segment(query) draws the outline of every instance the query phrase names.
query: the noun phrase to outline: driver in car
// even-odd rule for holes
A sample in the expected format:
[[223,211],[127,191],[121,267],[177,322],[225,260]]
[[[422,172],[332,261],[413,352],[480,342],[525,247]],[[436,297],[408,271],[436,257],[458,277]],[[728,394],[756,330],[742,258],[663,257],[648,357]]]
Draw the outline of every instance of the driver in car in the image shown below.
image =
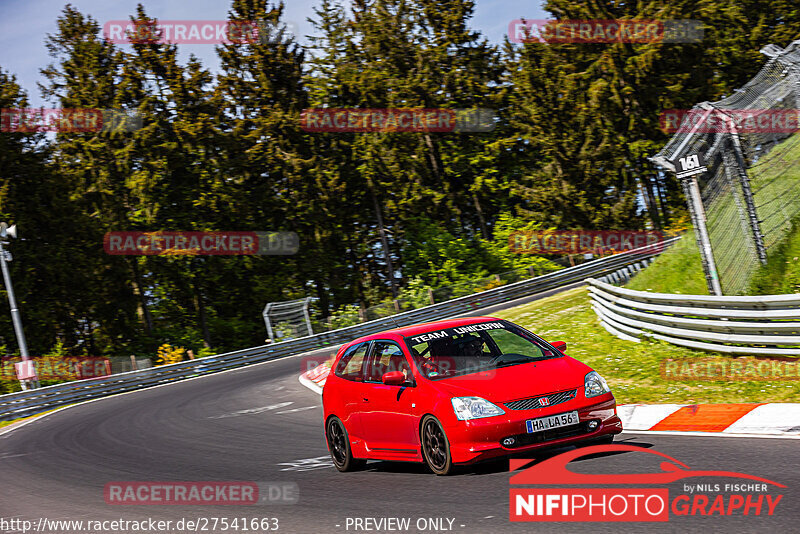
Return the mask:
[[454,360],[453,362],[454,348],[450,338],[431,340],[429,343],[428,356],[422,355],[422,365],[428,376],[436,376],[440,374],[447,374],[454,370]]

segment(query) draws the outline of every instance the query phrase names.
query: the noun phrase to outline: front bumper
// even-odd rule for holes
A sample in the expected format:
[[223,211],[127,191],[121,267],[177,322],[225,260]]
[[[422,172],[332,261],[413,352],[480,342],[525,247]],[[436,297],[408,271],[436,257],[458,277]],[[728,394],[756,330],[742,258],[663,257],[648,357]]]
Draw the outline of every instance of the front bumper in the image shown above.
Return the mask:
[[[616,403],[611,392],[593,399],[583,399],[557,405],[545,410],[541,409],[516,411],[508,410],[502,416],[466,421],[458,421],[449,425],[445,428],[450,444],[453,463],[467,463],[559,445],[569,445],[570,443],[594,439],[607,435],[619,434],[622,430],[622,423],[616,412]],[[568,412],[578,410],[579,424],[529,434],[526,430],[526,420]],[[593,430],[589,429],[589,421],[597,421],[597,426]],[[513,443],[508,439],[513,437]],[[591,401],[595,403],[586,405]]]

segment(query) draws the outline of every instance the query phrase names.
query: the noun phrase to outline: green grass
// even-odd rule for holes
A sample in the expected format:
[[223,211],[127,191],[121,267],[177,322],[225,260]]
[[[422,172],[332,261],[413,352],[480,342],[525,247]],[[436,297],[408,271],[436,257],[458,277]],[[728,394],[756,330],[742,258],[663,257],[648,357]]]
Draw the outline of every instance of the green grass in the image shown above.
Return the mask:
[[706,403],[791,402],[800,402],[800,390],[796,381],[667,381],[660,376],[661,361],[670,359],[679,361],[711,357],[729,362],[735,359],[746,363],[758,361],[749,357],[740,358],[695,351],[658,341],[629,342],[616,338],[602,328],[590,306],[588,291],[584,288],[578,288],[495,314],[499,317],[515,322],[551,341],[564,340],[567,344],[567,354],[591,366],[607,379],[618,403],[678,403],[683,404]]
[[[762,220],[761,227],[768,248],[782,240],[791,227],[786,221],[794,219],[800,211],[797,200],[797,190],[800,183],[800,135],[792,135],[777,146],[748,170],[756,206],[761,206],[758,216]],[[770,217],[771,213],[781,211],[781,216]]]
[[699,252],[694,237],[694,230],[690,229],[684,233],[682,238],[654,260],[652,264],[632,278],[626,287],[630,289],[663,293],[698,294],[708,294],[706,281]]
[[787,239],[769,251],[767,265],[760,267],[754,275],[750,285],[749,294],[758,295],[800,293],[800,224],[796,220]]
[[[785,240],[791,228],[788,221],[797,216],[800,205],[798,190],[800,186],[800,136],[794,134],[780,143],[747,170],[765,244],[768,250]],[[730,295],[747,294],[756,271],[760,266],[753,247],[748,250],[744,247],[745,236],[750,234],[749,222],[742,221],[734,194],[728,192],[719,194],[716,200],[706,207],[709,231],[723,292]],[[722,176],[718,176],[714,189],[721,187],[727,190],[730,186]],[[740,191],[738,203],[744,202]]]
[[[688,294],[708,294],[700,257],[692,228],[685,233],[683,238],[655,259],[649,267],[636,275],[624,286],[628,289],[663,293]],[[750,280],[745,294],[758,295],[800,293],[800,218],[797,218],[783,241],[768,249],[768,262],[766,266],[758,265]]]

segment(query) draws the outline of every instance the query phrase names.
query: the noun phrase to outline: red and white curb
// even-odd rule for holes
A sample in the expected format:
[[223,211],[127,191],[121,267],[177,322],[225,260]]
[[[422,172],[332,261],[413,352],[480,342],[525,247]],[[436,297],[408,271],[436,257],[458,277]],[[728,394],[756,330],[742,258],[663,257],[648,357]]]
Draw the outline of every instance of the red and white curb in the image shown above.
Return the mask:
[[[698,435],[708,435],[736,437],[776,437],[800,439],[800,403],[753,403],[751,404],[626,404],[617,406],[618,415],[622,420],[625,431],[671,434],[676,433]],[[330,371],[329,365],[323,364],[299,376],[300,383],[320,395]]]
[[299,380],[303,385],[321,395],[322,391],[330,370],[329,364],[324,363],[300,375]]
[[622,420],[625,431],[644,431],[664,433],[683,432],[691,432],[700,435],[711,433],[734,436],[757,436],[790,437],[800,438],[800,403],[753,403],[751,404],[699,404],[693,405],[671,404],[658,405],[630,404],[618,406],[618,414]]

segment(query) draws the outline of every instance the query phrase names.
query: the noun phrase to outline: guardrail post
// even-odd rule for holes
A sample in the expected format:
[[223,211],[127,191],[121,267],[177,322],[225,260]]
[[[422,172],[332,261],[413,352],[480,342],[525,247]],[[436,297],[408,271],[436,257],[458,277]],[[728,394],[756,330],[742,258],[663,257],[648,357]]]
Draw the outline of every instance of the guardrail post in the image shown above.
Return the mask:
[[309,312],[309,305],[311,301],[311,297],[307,297],[303,305],[303,310],[304,318],[306,323],[309,337],[314,335],[311,323]]
[[269,312],[273,304],[274,303],[268,303],[265,307],[263,311],[263,318],[264,318],[269,340],[271,343],[274,338],[273,331],[270,318],[269,317]]

